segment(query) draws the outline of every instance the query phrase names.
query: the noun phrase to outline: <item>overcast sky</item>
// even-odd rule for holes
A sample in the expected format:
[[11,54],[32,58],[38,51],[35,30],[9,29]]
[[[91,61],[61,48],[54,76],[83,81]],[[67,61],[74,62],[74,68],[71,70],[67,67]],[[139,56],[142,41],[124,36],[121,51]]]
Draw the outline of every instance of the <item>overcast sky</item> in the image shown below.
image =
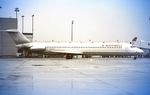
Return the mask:
[[0,10],[0,16],[3,17],[15,17],[15,13],[14,10],[16,7],[20,9],[20,12],[18,13],[19,21],[19,29],[21,33],[21,16],[24,15],[25,25],[25,32],[31,32],[31,18],[32,14],[34,14],[35,31],[34,40],[43,41],[49,41],[53,40],[62,41],[69,41],[70,39],[71,24],[71,20],[74,20],[74,40],[77,41],[86,41],[90,40],[95,41],[117,41],[115,40],[128,41],[132,39],[132,38],[136,36],[140,39],[148,41],[150,41],[150,19],[149,21],[150,13],[150,0],[0,0],[0,6],[3,6]]

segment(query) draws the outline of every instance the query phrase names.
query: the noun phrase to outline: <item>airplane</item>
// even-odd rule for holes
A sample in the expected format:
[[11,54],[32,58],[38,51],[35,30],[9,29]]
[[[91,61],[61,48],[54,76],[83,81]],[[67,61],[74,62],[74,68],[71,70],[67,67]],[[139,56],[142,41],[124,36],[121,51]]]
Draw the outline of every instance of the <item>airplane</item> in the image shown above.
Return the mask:
[[[65,55],[66,59],[71,59],[76,55],[81,55],[85,58],[92,55],[99,55],[103,57],[114,56],[135,56],[135,58],[138,56],[143,54],[143,50],[140,49],[135,46],[131,43],[123,43],[117,42],[113,43],[97,42],[33,42],[26,38],[23,34],[16,30],[7,30],[8,33],[15,43],[18,50],[22,50],[24,56],[27,57],[32,56],[32,53],[52,54],[61,54]],[[131,41],[136,41],[137,38],[135,38]]]

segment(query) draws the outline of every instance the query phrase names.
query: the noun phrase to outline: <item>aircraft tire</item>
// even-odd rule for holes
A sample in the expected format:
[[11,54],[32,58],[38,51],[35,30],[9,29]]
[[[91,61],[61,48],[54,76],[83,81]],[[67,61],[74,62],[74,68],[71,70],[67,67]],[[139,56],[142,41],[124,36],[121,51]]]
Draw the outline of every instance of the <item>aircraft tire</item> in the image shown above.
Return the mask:
[[71,54],[67,54],[66,57],[66,59],[72,59],[73,57],[73,55]]

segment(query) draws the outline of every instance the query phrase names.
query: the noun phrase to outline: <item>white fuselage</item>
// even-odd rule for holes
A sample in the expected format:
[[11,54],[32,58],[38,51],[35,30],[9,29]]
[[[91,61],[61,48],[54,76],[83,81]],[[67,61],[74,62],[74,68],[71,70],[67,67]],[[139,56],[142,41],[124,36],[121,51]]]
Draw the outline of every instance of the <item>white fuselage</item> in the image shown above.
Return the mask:
[[34,42],[32,43],[28,43],[20,45],[17,46],[19,47],[26,46],[30,47],[30,50],[35,51],[39,51],[41,50],[47,53],[57,53],[68,54],[72,54],[76,55],[83,54],[100,55],[132,55],[130,56],[135,55],[139,55],[143,53],[144,52],[140,49],[136,47],[132,46],[132,44],[124,43],[109,43],[93,42]]

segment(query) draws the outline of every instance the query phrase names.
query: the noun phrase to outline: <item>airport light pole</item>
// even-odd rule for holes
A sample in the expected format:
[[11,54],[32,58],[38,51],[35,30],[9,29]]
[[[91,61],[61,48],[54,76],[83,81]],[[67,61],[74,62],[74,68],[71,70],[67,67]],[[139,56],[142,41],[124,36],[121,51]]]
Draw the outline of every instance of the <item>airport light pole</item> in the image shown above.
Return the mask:
[[19,8],[15,8],[14,12],[15,11],[16,12],[16,16],[17,24],[17,30],[18,28],[18,16]]
[[71,25],[71,41],[73,41],[73,28],[74,20],[72,20]]
[[34,15],[32,15],[32,39],[33,41],[33,37],[34,29]]
[[18,16],[19,8],[15,8],[15,10],[14,10],[16,13],[16,19],[18,19]]
[[24,14],[22,17],[22,35],[24,32]]
[[0,5],[0,10],[2,8]]

